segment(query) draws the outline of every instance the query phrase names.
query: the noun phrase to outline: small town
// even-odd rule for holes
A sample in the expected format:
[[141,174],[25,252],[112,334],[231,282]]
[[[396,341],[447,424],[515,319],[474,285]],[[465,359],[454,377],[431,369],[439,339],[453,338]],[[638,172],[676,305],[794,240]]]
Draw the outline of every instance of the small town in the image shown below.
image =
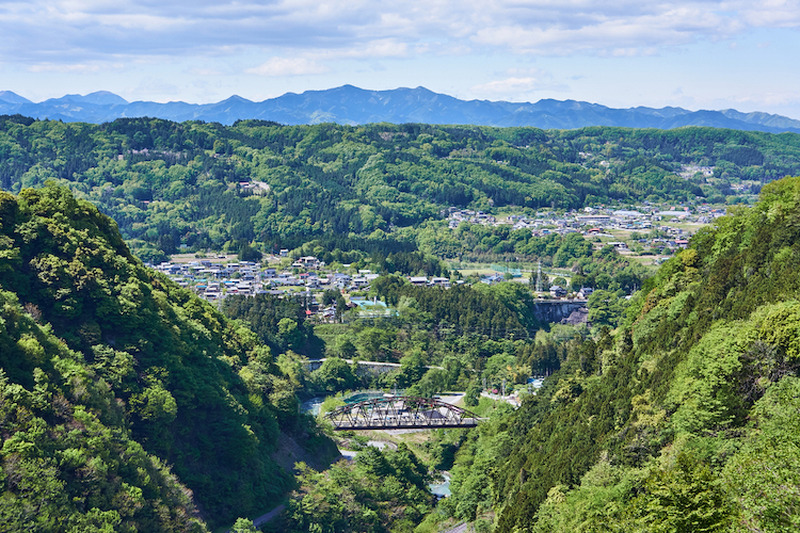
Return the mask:
[[[295,297],[302,300],[307,308],[307,315],[312,316],[320,313],[323,318],[332,318],[335,308],[319,309],[319,296],[323,291],[332,290],[349,293],[352,307],[378,305],[356,295],[369,290],[370,284],[378,275],[366,269],[353,274],[328,270],[323,262],[312,256],[302,257],[290,263],[280,256],[268,256],[260,263],[236,260],[235,256],[220,255],[212,259],[199,259],[187,261],[170,261],[151,266],[156,270],[163,273],[183,287],[191,290],[207,301],[215,302],[231,295],[251,296],[265,294],[282,297]],[[442,277],[406,276],[410,284],[417,286],[433,286],[450,287],[450,279]]]
[[[320,304],[323,291],[334,290],[347,295],[350,307],[373,311],[380,303],[365,298],[371,283],[379,275],[369,270],[355,270],[349,265],[342,265],[341,271],[333,270],[315,256],[291,257],[289,249],[281,249],[278,254],[266,256],[261,262],[240,261],[233,255],[214,255],[210,257],[183,257],[151,266],[208,301],[217,302],[231,295],[252,296],[262,294],[300,299],[307,308],[307,315],[322,320],[332,319],[336,311],[332,305],[324,309]],[[611,245],[622,255],[653,255],[653,264],[658,264],[679,249],[688,246],[688,239],[696,230],[724,214],[724,208],[702,205],[695,208],[651,205],[642,205],[629,209],[588,208],[563,212],[541,211],[532,216],[518,215],[497,216],[478,211],[450,208],[445,213],[450,228],[455,230],[460,224],[511,225],[515,230],[528,228],[534,236],[579,233],[599,247]],[[558,285],[540,287],[539,297],[554,299],[572,298],[585,299],[592,292],[589,287],[572,294]],[[482,274],[479,281],[490,284],[509,279],[528,281],[519,270],[513,271],[494,264],[494,272]],[[406,276],[408,283],[417,286],[437,286],[449,289],[452,283],[465,283],[444,277]]]
[[535,236],[543,236],[552,233],[581,233],[587,236],[615,230],[634,232],[648,232],[655,229],[677,236],[686,234],[685,230],[677,227],[675,223],[690,224],[700,226],[710,224],[714,219],[726,214],[723,206],[700,205],[693,208],[655,205],[641,205],[630,209],[611,209],[587,207],[579,210],[570,210],[565,212],[547,211],[538,211],[533,217],[515,214],[503,217],[488,214],[481,211],[465,210],[451,207],[445,212],[449,227],[454,230],[462,223],[489,225],[511,225],[513,229],[530,229]]
[[444,214],[447,218],[449,228],[454,229],[463,223],[494,226],[511,225],[514,230],[529,229],[535,237],[556,234],[580,233],[587,238],[596,237],[600,245],[612,245],[624,252],[636,247],[638,253],[645,252],[655,255],[671,255],[676,249],[688,247],[688,239],[700,227],[710,224],[717,218],[726,214],[725,206],[702,205],[690,207],[644,204],[625,209],[585,207],[581,209],[561,212],[548,210],[536,212],[534,216],[514,214],[503,216],[497,216],[478,211],[450,208]]

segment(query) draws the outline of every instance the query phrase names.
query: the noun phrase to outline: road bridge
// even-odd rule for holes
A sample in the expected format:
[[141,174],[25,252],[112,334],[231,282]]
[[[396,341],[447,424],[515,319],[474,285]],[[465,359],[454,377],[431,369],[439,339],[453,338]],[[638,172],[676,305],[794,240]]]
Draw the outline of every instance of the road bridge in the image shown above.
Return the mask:
[[404,396],[391,396],[367,400],[339,407],[324,416],[332,422],[334,430],[414,429],[423,429],[475,427],[481,419],[469,411],[434,398],[424,398]]
[[[378,375],[402,368],[399,363],[395,363],[360,360],[356,361],[357,367],[356,374],[360,377],[366,375]],[[311,359],[306,362],[306,367],[308,371],[314,371],[321,367],[327,358]],[[425,366],[426,369],[442,369],[442,366]],[[342,359],[348,364],[352,365],[355,360],[349,359]]]

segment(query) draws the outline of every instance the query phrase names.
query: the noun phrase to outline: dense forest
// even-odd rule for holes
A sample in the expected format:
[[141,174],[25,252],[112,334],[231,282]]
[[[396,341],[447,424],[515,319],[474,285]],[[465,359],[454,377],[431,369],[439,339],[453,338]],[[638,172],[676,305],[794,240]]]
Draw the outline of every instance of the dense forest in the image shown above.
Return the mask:
[[[36,120],[0,116],[0,190],[0,233],[0,522],[10,531],[206,531],[287,503],[279,528],[301,531],[431,531],[466,520],[481,531],[793,531],[800,527],[800,353],[800,233],[800,178],[776,179],[800,172],[800,137],[697,128],[666,131],[599,128],[565,131],[379,124],[355,127],[329,125],[291,127],[246,120],[230,126],[133,118],[95,126]],[[323,304],[338,307],[331,323],[311,324],[300,301],[268,295],[231,297],[215,307],[144,266],[178,251],[274,252],[281,248],[382,273],[363,296],[384,302],[384,315],[359,315],[337,290],[323,294]],[[447,390],[466,390],[465,405],[489,413],[480,389],[520,385],[541,374],[553,374],[515,410],[503,403],[479,429],[435,433],[423,444],[382,451],[360,444],[356,461],[331,465],[337,449],[314,420],[299,413],[299,398],[370,386],[428,396]],[[609,246],[597,248],[578,234],[533,237],[529,230],[463,224],[451,229],[443,218],[446,208],[535,210],[650,201],[730,203],[730,213],[699,233],[653,277]],[[499,260],[530,257],[572,272],[569,288],[592,287],[588,327],[539,323],[531,285],[515,282],[415,288],[401,274],[449,275],[445,259]],[[452,495],[437,503],[426,487],[437,470],[450,470]],[[358,359],[399,363],[394,370],[374,377],[358,373]],[[753,207],[735,206],[760,190],[760,200]],[[328,358],[312,372],[307,358]]]
[[800,267],[800,239],[797,207],[800,201],[800,178],[789,178],[766,185],[756,206],[737,210],[694,238],[692,246],[670,261],[639,291],[627,311],[627,318],[612,336],[606,332],[571,346],[559,371],[518,410],[472,434],[459,451],[453,471],[453,495],[442,508],[447,515],[471,521],[497,512],[496,532],[621,531],[795,531],[800,525],[800,386],[798,344],[800,321],[800,287],[796,273]]
[[271,350],[243,325],[228,320],[212,306],[148,269],[129,252],[113,222],[88,202],[77,200],[65,189],[50,185],[40,190],[25,189],[16,197],[0,191],[0,396],[0,435],[3,439],[0,514],[5,531],[136,531],[199,531],[269,507],[293,487],[293,476],[274,460],[281,441],[295,439],[321,459],[337,454],[330,441],[298,414],[294,384],[276,365]]
[[[99,125],[32,120],[17,116],[0,117],[0,188],[14,192],[51,180],[70,187],[78,196],[89,200],[114,219],[135,253],[146,260],[159,260],[179,250],[223,249],[235,252],[252,243],[265,252],[296,247],[318,238],[320,251],[377,253],[384,257],[400,252],[412,252],[420,246],[416,233],[395,230],[441,219],[443,210],[450,207],[490,210],[513,206],[521,209],[574,208],[603,203],[654,201],[736,201],[740,194],[756,193],[762,184],[783,176],[800,174],[800,135],[779,135],[704,128],[683,128],[669,131],[610,128],[590,128],[567,131],[547,131],[530,128],[502,128],[380,124],[352,127],[329,124],[291,127],[260,121],[241,121],[231,126],[198,122],[175,123],[157,119],[122,119]],[[713,169],[713,175],[690,171],[701,166]],[[455,249],[438,257],[454,256],[464,251]]]

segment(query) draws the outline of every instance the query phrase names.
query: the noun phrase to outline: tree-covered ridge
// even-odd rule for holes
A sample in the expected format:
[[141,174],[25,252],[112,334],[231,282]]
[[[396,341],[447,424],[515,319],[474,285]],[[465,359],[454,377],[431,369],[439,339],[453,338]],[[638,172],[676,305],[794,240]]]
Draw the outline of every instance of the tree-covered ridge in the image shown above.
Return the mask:
[[318,473],[301,464],[298,477],[300,487],[288,504],[288,527],[291,532],[317,531],[333,533],[411,531],[433,507],[434,499],[428,488],[430,477],[427,467],[402,443],[397,450],[381,450],[371,446],[362,446],[352,465],[342,460],[325,472]]
[[320,341],[314,337],[312,327],[306,320],[305,309],[297,299],[281,298],[266,294],[258,294],[254,296],[233,295],[228,297],[221,303],[220,308],[225,315],[231,318],[244,321],[275,353],[283,353],[289,349],[310,355],[319,355],[320,347]]
[[[21,408],[55,424],[68,424],[72,417],[107,440],[108,433],[141,445],[140,457],[161,469],[159,461],[170,465],[177,476],[191,491],[209,523],[221,523],[263,508],[290,489],[293,480],[272,459],[281,426],[302,434],[308,431],[297,419],[294,387],[274,364],[272,354],[251,331],[219,314],[213,307],[145,267],[129,253],[112,221],[87,202],[75,199],[66,189],[52,186],[39,190],[25,189],[16,197],[0,191],[0,284],[12,313],[21,314],[19,306],[42,327],[30,325],[31,318],[14,318],[33,332],[3,323],[1,359],[6,394],[17,394]],[[94,455],[113,454],[122,444],[106,445],[94,439],[95,453],[81,451],[50,476],[69,486],[71,472],[91,467]],[[11,436],[32,423],[20,414],[4,417],[2,432]],[[104,477],[87,475],[81,482],[88,502],[102,502],[90,494],[101,489]],[[58,431],[38,436],[44,450],[31,449],[47,458],[59,458],[53,439]],[[147,490],[137,477],[127,477],[131,495]],[[54,405],[26,405],[45,393],[54,398]],[[6,477],[6,488],[13,494],[12,477]],[[10,466],[15,456],[4,456],[4,465]],[[63,409],[55,405],[58,397],[65,397]],[[94,512],[88,503],[81,513]],[[310,434],[309,446],[318,441]],[[113,511],[100,505],[98,512]],[[70,437],[82,441],[80,432]]]
[[[800,265],[800,178],[788,178],[766,185],[756,207],[739,209],[694,239],[691,247],[666,264],[633,299],[625,323],[611,336],[607,334],[572,349],[558,372],[539,393],[504,421],[498,433],[480,435],[460,452],[469,463],[480,461],[482,468],[455,470],[454,485],[469,488],[455,492],[450,507],[456,517],[471,519],[493,506],[499,513],[496,531],[794,531],[800,523],[800,444],[798,399],[800,395],[800,286],[796,274]],[[504,450],[500,457],[493,452],[499,445]]]
[[[184,247],[239,250],[245,243],[258,242],[269,252],[278,247],[294,248],[314,238],[339,239],[341,250],[361,249],[363,241],[353,237],[370,237],[373,248],[397,227],[413,225],[439,217],[442,209],[453,206],[487,210],[504,206],[573,208],[589,204],[657,200],[681,201],[699,196],[719,201],[734,193],[732,186],[751,188],[787,174],[797,174],[800,137],[691,127],[671,131],[595,128],[570,131],[546,131],[533,128],[502,128],[377,124],[354,127],[329,124],[291,127],[260,121],[240,121],[230,127],[196,122],[176,123],[155,119],[123,119],[100,125],[35,120],[8,116],[0,118],[0,187],[12,191],[54,180],[69,186],[116,220],[123,235],[141,256],[156,259]],[[414,250],[413,238],[383,243],[382,254]],[[687,165],[714,167],[712,178],[701,174],[679,176]]]
[[81,354],[70,349],[53,335],[50,327],[37,324],[12,292],[0,291],[0,431],[2,475],[0,479],[0,520],[4,531],[207,531],[191,499],[191,491],[179,483],[160,458],[148,453],[132,437],[124,422],[125,411],[97,370],[88,365]]

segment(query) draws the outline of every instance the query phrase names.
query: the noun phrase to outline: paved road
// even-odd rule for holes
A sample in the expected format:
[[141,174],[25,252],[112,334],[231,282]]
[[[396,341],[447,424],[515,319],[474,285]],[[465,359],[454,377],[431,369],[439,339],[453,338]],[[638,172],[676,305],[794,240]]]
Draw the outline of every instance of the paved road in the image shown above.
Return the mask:
[[280,504],[267,513],[256,518],[252,520],[254,525],[257,528],[261,526],[275,518],[281,514],[285,509],[285,504]]
[[486,391],[482,391],[481,396],[489,398],[496,401],[504,401],[512,405],[515,409],[520,407],[521,403],[518,397],[510,395],[504,396],[498,394],[494,394]]
[[468,531],[469,525],[468,523],[461,523],[454,527],[443,531],[439,533],[465,533]]

